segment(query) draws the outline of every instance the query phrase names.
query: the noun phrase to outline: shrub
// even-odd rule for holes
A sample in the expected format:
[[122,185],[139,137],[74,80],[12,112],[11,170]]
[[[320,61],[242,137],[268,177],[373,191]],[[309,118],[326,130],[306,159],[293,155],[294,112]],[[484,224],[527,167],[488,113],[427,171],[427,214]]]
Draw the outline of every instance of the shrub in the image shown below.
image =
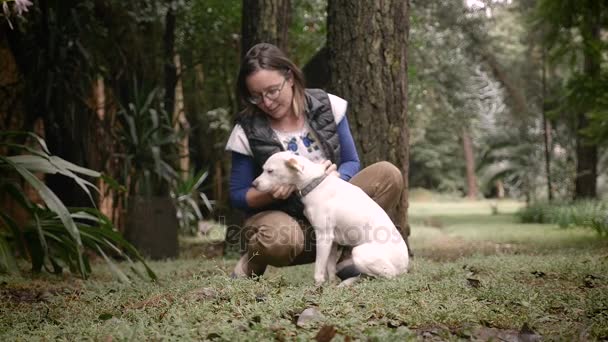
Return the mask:
[[585,200],[583,201],[577,201],[569,203],[557,203],[539,202],[531,204],[521,209],[518,213],[520,220],[525,223],[548,223],[557,224],[560,228],[579,227],[593,228],[599,234],[603,236],[608,236],[608,203],[600,201]]
[[[20,206],[28,214],[29,220],[21,225],[8,213],[0,212],[0,272],[18,272],[16,256],[27,258],[36,272],[44,269],[53,273],[62,274],[64,267],[86,279],[91,272],[91,267],[86,250],[96,253],[106,260],[115,276],[121,281],[130,282],[129,277],[120,270],[108,256],[115,255],[127,260],[136,275],[156,279],[156,275],[147,265],[137,250],[118,233],[108,218],[95,208],[67,208],[61,200],[45,183],[35,176],[34,171],[49,174],[61,174],[74,180],[93,202],[90,189],[99,191],[87,178],[97,179],[101,177],[109,184],[114,184],[113,180],[96,171],[81,167],[51,154],[42,138],[32,133],[20,132],[0,132],[0,148],[17,153],[9,156],[0,155],[0,170],[5,177],[0,178],[0,195],[8,197]],[[20,178],[31,186],[40,196],[42,204],[31,202],[21,185]],[[27,136],[36,142],[36,148],[13,141]],[[145,272],[138,271],[131,258],[144,264]]]

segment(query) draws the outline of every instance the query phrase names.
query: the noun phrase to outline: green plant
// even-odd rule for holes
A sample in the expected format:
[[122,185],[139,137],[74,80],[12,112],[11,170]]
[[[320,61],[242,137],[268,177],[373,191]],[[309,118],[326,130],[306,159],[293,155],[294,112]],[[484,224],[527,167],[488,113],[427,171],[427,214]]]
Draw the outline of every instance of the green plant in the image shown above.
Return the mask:
[[570,203],[555,203],[539,202],[533,203],[521,209],[518,213],[521,222],[528,223],[550,223],[557,224],[560,228],[579,227],[593,228],[600,236],[608,236],[608,204],[600,201],[577,201]]
[[205,218],[200,209],[201,204],[204,205],[209,212],[213,210],[213,203],[207,198],[206,194],[199,189],[202,184],[208,176],[208,171],[202,171],[195,175],[191,171],[188,178],[184,179],[179,178],[175,181],[171,192],[171,196],[174,202],[176,209],[181,232],[190,235],[195,235],[198,231],[198,222]]
[[[0,170],[9,177],[0,178],[0,193],[4,199],[14,200],[29,216],[29,220],[20,223],[7,212],[0,212],[0,271],[18,272],[15,249],[22,256],[30,259],[33,270],[37,272],[43,269],[59,275],[65,267],[85,278],[91,273],[89,258],[84,251],[89,250],[103,257],[108,263],[119,280],[128,282],[129,278],[114,264],[107,254],[116,255],[128,260],[136,274],[143,275],[134,267],[131,256],[143,264],[150,278],[156,279],[154,272],[148,267],[136,249],[125,240],[114,228],[111,222],[99,210],[90,208],[67,208],[54,192],[49,189],[34,173],[39,172],[50,174],[58,173],[71,178],[86,192],[93,203],[90,188],[98,191],[94,185],[83,177],[102,178],[108,183],[117,186],[113,180],[96,171],[81,167],[51,154],[42,138],[32,133],[20,132],[0,132],[0,147],[23,154],[6,156],[0,154]],[[30,185],[39,195],[42,200],[42,204],[31,202],[21,185],[20,178]],[[15,142],[14,138],[25,137],[32,138],[38,148]]]
[[132,93],[134,97],[130,102],[123,106],[119,113],[120,127],[118,135],[124,150],[118,157],[124,158],[124,165],[121,179],[128,185],[130,196],[137,195],[163,195],[168,193],[169,186],[178,176],[171,164],[178,155],[174,147],[178,140],[178,135],[174,133],[170,120],[161,105],[162,100],[158,95],[158,88],[154,88],[147,92],[141,89],[135,80]]

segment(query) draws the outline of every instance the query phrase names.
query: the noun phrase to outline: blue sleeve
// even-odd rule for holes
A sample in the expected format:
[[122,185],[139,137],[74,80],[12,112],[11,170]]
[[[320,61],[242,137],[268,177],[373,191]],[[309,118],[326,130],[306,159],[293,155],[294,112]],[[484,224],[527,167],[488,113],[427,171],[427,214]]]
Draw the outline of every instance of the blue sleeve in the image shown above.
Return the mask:
[[230,184],[229,188],[231,205],[236,208],[247,211],[251,210],[248,205],[246,199],[246,193],[252,185],[252,183],[256,176],[256,167],[252,157],[233,151],[232,154],[232,164],[230,178]]
[[338,167],[338,171],[341,179],[348,181],[360,170],[360,162],[353,138],[350,129],[347,118],[345,115],[337,127],[340,145],[340,157],[341,163]]

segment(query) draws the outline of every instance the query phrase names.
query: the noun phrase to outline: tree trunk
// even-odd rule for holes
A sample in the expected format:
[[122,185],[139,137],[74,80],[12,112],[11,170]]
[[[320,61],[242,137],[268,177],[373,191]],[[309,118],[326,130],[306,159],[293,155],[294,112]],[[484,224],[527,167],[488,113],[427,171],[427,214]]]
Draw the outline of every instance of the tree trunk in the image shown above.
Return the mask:
[[407,121],[407,49],[409,29],[409,1],[396,0],[376,1],[372,2],[362,1],[330,0],[328,4],[328,26],[327,47],[329,51],[329,62],[331,73],[329,91],[350,101],[348,113],[352,132],[364,167],[381,160],[387,160],[401,169],[405,186],[401,199],[393,219],[397,225],[403,228],[402,232],[407,237],[407,212],[408,202],[409,136]]
[[547,117],[547,104],[546,87],[547,83],[546,74],[546,50],[543,46],[542,61],[542,75],[541,79],[542,85],[542,110],[543,132],[544,141],[545,163],[545,168],[547,183],[547,198],[550,203],[553,199],[552,183],[551,170],[551,153],[552,149],[551,132],[551,126],[550,122]]
[[[596,144],[591,142],[581,132],[589,127],[589,121],[586,116],[586,111],[582,110],[577,116],[577,130],[576,145],[577,165],[575,185],[575,199],[593,198],[597,198],[596,188],[597,176],[598,148]],[[597,84],[601,69],[601,56],[596,47],[601,42],[600,37],[600,3],[588,2],[589,6],[587,9],[587,20],[583,23],[584,59],[584,74],[593,84]]]
[[467,189],[467,199],[477,199],[478,190],[477,181],[475,171],[475,164],[473,146],[472,140],[469,134],[467,129],[463,128],[462,133],[462,138],[463,148],[465,160],[466,169]]
[[175,104],[175,90],[177,82],[177,78],[176,67],[174,61],[175,31],[176,21],[175,12],[173,8],[173,0],[167,0],[168,7],[165,19],[164,44],[164,53],[163,57],[164,61],[164,80],[165,90],[164,109],[171,119],[172,118]]
[[23,128],[24,120],[25,116],[22,102],[25,83],[22,75],[19,70],[15,57],[9,45],[6,35],[4,31],[7,27],[3,22],[0,26],[0,65],[2,66],[0,69],[0,130],[4,131],[15,130],[19,130]]
[[242,30],[241,57],[254,45],[261,42],[271,43],[277,46],[282,50],[287,53],[288,41],[288,31],[291,18],[291,7],[290,0],[244,0],[242,6]]
[[317,52],[307,63],[302,70],[304,74],[306,82],[306,86],[309,88],[320,88],[325,89],[329,82],[330,74],[330,70],[328,62],[329,55],[328,57],[329,52],[327,46],[325,46]]
[[179,158],[179,172],[184,181],[189,176],[190,166],[189,140],[190,128],[190,124],[186,116],[185,110],[183,86],[182,72],[180,55],[176,54],[174,58],[177,74],[177,80],[175,88],[175,104],[173,112],[173,127],[177,134],[181,132],[186,133],[181,138],[177,146]]

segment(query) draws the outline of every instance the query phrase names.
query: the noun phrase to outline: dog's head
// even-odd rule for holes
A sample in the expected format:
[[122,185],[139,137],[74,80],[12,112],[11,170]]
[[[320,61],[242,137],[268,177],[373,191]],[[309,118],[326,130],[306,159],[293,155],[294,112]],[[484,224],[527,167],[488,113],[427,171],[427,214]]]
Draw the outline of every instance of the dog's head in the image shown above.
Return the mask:
[[263,166],[263,173],[253,181],[253,186],[260,191],[267,192],[278,185],[292,185],[299,186],[302,182],[302,176],[306,167],[311,163],[308,159],[294,154],[290,152],[287,151],[274,154],[267,160]]

